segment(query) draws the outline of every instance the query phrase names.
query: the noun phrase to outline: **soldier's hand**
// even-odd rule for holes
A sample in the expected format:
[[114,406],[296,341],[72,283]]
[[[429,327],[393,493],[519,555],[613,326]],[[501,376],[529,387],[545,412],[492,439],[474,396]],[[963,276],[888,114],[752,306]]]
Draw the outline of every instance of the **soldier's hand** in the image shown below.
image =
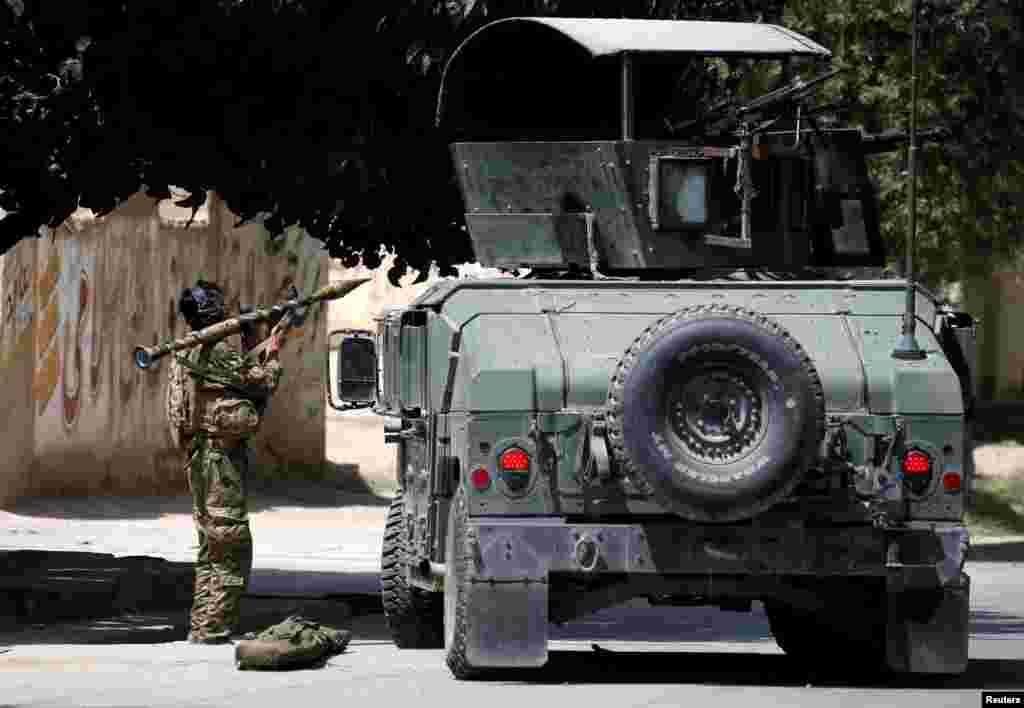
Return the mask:
[[277,358],[285,340],[285,338],[282,333],[275,333],[270,337],[270,342],[265,352],[265,356],[261,359],[264,361]]

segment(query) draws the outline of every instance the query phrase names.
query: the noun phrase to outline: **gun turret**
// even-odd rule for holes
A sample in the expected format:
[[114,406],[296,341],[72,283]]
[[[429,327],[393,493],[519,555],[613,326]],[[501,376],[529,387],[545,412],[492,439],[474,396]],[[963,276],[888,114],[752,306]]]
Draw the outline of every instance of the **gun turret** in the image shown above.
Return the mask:
[[231,318],[197,331],[191,332],[180,338],[152,347],[137,346],[132,354],[136,365],[139,369],[148,369],[154,361],[170,353],[215,342],[242,331],[245,326],[257,322],[279,320],[286,316],[298,315],[300,319],[306,307],[316,302],[341,298],[363,283],[367,282],[371,278],[360,278],[331,284],[320,289],[308,297],[288,300],[269,307],[255,309],[245,314]]
[[698,118],[669,126],[670,130],[677,135],[697,132],[718,133],[733,129],[743,122],[757,122],[773,118],[788,105],[795,103],[806,97],[822,83],[841,73],[843,69],[835,69],[805,81],[798,77],[787,85],[767,93],[744,104],[735,99],[724,101],[714,106]]
[[[734,99],[716,106],[693,121],[669,125],[671,137],[659,122],[666,108],[667,77],[705,71],[718,56],[748,61],[758,72],[798,61],[828,59],[830,52],[806,37],[759,23],[715,23],[567,18],[508,18],[477,31],[454,52],[445,69],[438,104],[438,125],[450,134],[453,163],[465,206],[465,221],[477,261],[487,267],[530,270],[530,277],[545,278],[590,271],[591,278],[677,279],[704,270],[766,269],[792,273],[806,267],[867,267],[885,264],[877,204],[859,139],[861,130],[811,118],[825,109],[812,93],[843,70],[826,66],[753,99]],[[695,100],[706,92],[700,80],[689,89],[675,84]]]

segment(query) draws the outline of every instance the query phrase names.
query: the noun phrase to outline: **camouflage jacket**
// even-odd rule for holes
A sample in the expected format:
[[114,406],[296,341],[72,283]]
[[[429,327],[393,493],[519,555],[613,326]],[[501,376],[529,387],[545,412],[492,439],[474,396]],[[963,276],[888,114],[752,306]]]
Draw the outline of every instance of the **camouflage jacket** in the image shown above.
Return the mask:
[[186,354],[176,356],[171,366],[167,403],[167,413],[176,445],[190,449],[199,433],[224,439],[245,442],[258,430],[266,404],[280,382],[282,371],[280,363],[274,360],[261,364],[225,339],[212,344],[195,347]]

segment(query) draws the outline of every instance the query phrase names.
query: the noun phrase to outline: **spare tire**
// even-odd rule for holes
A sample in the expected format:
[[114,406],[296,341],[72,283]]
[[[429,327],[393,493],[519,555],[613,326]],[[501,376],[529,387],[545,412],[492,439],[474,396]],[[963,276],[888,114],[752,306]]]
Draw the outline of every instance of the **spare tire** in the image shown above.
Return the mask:
[[617,460],[635,485],[652,493],[660,505],[686,519],[704,522],[730,522],[751,518],[785,498],[799,484],[818,452],[824,433],[824,398],[820,377],[800,344],[779,324],[756,312],[738,307],[716,305],[685,308],[654,323],[635,340],[620,361],[611,380],[607,409],[608,437]]

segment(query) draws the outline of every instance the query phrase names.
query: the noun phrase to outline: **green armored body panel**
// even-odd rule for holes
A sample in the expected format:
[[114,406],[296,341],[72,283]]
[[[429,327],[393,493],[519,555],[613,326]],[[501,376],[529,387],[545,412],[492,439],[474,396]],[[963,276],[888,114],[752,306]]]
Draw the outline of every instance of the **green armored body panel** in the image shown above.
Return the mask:
[[[902,672],[958,673],[967,665],[969,577],[963,572],[968,540],[963,518],[972,476],[967,421],[972,403],[974,322],[911,281],[849,279],[844,270],[884,266],[877,202],[864,158],[885,141],[856,129],[823,124],[809,99],[830,76],[827,49],[782,27],[742,23],[518,18],[492,22],[469,37],[449,59],[437,119],[449,135],[476,255],[482,265],[528,272],[516,277],[439,282],[408,306],[383,313],[377,332],[346,332],[339,352],[336,394],[349,405],[369,405],[386,418],[387,440],[397,446],[398,495],[388,517],[382,560],[383,599],[391,634],[401,647],[444,647],[453,675],[470,679],[491,668],[541,666],[547,661],[548,628],[638,596],[653,603],[747,609],[762,601],[778,644],[798,662],[819,662],[821,645],[846,645],[848,662]],[[767,78],[748,96],[722,104],[703,100],[700,78],[716,62],[747,67],[747,76]]]

